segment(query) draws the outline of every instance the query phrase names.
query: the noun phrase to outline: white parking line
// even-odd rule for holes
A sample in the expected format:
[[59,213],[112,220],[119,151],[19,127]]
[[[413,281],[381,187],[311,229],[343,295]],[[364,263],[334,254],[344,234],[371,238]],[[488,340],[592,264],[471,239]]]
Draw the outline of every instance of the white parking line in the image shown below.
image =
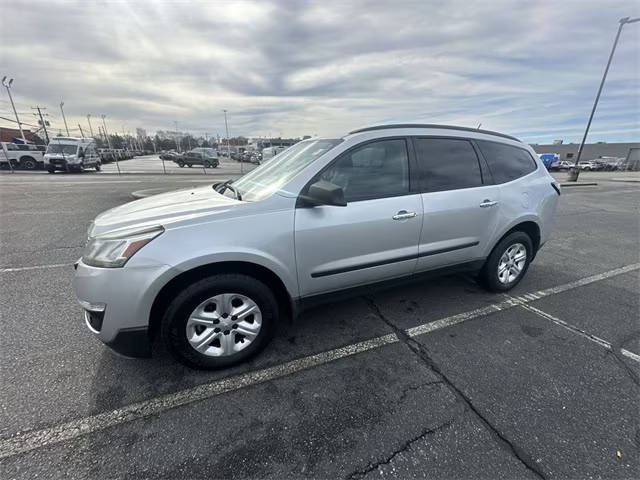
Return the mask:
[[69,267],[73,265],[73,263],[65,263],[63,264],[52,264],[44,265],[30,266],[22,267],[4,268],[0,268],[0,273],[26,271],[30,270],[47,269],[52,268]]
[[[590,334],[550,314],[532,306],[520,302],[521,307],[564,328],[585,338],[611,351],[615,350],[610,343],[595,335]],[[640,356],[626,349],[621,348],[619,353],[637,362],[640,362]]]
[[552,295],[560,293],[632,271],[640,269],[640,263],[637,263],[580,279],[573,282],[527,294],[516,297],[510,297],[505,301],[467,312],[462,313],[429,323],[411,328],[406,331],[409,336],[416,336],[482,316],[507,309],[543,298]]
[[[110,411],[90,416],[48,428],[17,434],[9,438],[0,440],[0,459],[73,439],[108,428],[161,413],[171,409],[189,404],[293,374],[297,372],[398,342],[397,336],[392,333],[365,341],[294,360],[283,364],[230,377],[147,400]],[[521,296],[497,304],[448,317],[406,330],[408,335],[415,336],[430,332],[499,311],[520,306],[533,300]],[[640,269],[640,264],[633,264],[559,286],[529,294],[531,299],[536,299],[573,289],[611,277]]]

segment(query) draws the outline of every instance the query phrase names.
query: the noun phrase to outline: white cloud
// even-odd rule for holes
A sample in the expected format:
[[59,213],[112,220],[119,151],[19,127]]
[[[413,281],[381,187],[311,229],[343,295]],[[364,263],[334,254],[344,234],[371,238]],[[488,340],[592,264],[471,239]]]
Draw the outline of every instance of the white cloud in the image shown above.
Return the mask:
[[[0,73],[15,77],[14,93],[20,112],[36,104],[47,106],[51,122],[60,129],[62,124],[57,105],[62,97],[70,124],[86,121],[86,114],[107,114],[113,129],[143,127],[149,131],[171,128],[174,120],[197,134],[223,132],[222,108],[228,108],[232,134],[261,135],[341,134],[363,124],[393,121],[419,121],[465,124],[504,131],[534,142],[563,137],[568,141],[577,141],[583,130],[620,16],[640,16],[640,5],[625,1],[511,1],[473,2],[459,0],[406,2],[157,2],[28,2],[11,7],[21,12],[20,22],[9,22],[5,14],[0,31]],[[640,136],[640,63],[637,47],[640,42],[640,24],[626,25],[594,123],[593,140],[638,140]],[[0,116],[11,117],[7,102],[0,102]]]

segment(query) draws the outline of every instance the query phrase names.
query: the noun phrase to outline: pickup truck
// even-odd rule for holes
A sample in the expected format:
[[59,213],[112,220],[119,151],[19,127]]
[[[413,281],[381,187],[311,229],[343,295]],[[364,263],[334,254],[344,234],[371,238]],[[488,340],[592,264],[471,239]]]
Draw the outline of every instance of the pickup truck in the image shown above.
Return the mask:
[[20,168],[30,170],[43,167],[44,162],[43,153],[37,146],[30,144],[16,144],[9,142],[0,142],[2,152],[0,152],[0,168],[9,168],[9,163],[10,161],[13,168]]

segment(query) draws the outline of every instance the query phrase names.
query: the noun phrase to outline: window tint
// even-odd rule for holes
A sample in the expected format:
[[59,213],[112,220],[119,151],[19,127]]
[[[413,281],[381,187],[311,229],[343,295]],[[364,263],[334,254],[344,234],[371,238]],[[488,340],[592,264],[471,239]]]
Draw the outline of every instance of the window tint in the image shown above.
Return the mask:
[[532,157],[529,152],[523,149],[499,143],[479,140],[477,143],[488,164],[494,180],[497,184],[508,182],[533,172],[537,167],[535,161]]
[[428,138],[415,138],[416,154],[424,175],[426,190],[431,192],[476,187],[482,185],[482,177],[477,156],[470,142],[465,140]]
[[409,192],[409,169],[408,158],[405,139],[394,139],[369,143],[352,151],[338,159],[336,163],[322,173],[321,178],[343,187],[346,201],[352,201],[401,195]]

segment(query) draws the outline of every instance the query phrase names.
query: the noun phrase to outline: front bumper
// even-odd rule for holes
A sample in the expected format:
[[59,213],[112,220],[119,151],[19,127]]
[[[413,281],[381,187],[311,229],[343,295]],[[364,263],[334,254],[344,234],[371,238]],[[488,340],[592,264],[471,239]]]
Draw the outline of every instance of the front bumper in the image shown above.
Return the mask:
[[100,268],[87,265],[80,260],[75,264],[74,289],[79,302],[83,309],[85,322],[89,330],[103,342],[122,355],[137,357],[150,356],[149,317],[152,304],[159,289],[155,285],[162,285],[162,276],[170,270],[169,266],[154,264],[136,264],[131,261],[123,268]]

